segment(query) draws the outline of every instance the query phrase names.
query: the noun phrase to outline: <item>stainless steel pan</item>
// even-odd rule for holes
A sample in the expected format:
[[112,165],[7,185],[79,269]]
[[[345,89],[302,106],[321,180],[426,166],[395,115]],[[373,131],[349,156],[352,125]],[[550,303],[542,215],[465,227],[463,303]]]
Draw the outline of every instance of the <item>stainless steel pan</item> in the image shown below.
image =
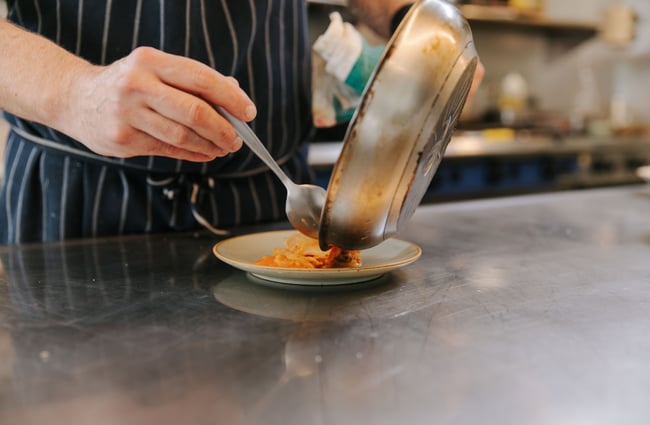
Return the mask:
[[371,247],[396,234],[404,223],[408,221],[421,201],[442,158],[466,99],[478,61],[469,26],[456,7],[442,0],[420,0],[414,4],[388,43],[383,56],[364,92],[361,103],[347,130],[341,154],[335,165],[328,188],[327,200],[322,213],[319,234],[319,243],[322,249],[334,246],[350,249],[363,249]]

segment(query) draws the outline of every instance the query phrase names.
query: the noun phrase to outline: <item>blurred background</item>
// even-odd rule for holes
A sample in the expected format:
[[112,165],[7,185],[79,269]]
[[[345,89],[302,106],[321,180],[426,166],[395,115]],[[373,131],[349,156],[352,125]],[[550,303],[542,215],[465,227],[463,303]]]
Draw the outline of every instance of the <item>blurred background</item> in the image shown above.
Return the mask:
[[[637,168],[650,163],[650,2],[645,0],[476,0],[455,2],[470,24],[478,52],[486,70],[483,82],[471,103],[467,104],[452,142],[425,198],[426,202],[639,183]],[[313,133],[310,160],[316,170],[319,184],[327,186],[330,171],[339,153],[349,120],[341,120],[332,125],[321,126]],[[345,0],[308,0],[312,42],[328,28],[331,12],[339,12],[347,22],[353,23],[369,44],[380,49],[385,41],[369,30],[356,24],[356,18]],[[0,136],[4,139],[7,124],[0,119]],[[6,14],[6,0],[0,0],[0,17]],[[314,91],[318,90],[319,79],[314,77]]]
[[[477,49],[486,70],[485,78],[472,102],[466,106],[455,134],[425,200],[431,202],[457,199],[641,183],[636,170],[650,161],[650,2],[643,0],[474,0],[455,3],[470,24]],[[336,159],[337,140],[342,139],[347,125],[318,129],[311,158],[319,170],[324,185],[327,178],[327,165]],[[343,1],[311,1],[310,10],[314,34],[322,32],[328,23],[328,14],[335,9],[352,22],[356,19]],[[361,32],[376,44],[383,42],[361,27]]]

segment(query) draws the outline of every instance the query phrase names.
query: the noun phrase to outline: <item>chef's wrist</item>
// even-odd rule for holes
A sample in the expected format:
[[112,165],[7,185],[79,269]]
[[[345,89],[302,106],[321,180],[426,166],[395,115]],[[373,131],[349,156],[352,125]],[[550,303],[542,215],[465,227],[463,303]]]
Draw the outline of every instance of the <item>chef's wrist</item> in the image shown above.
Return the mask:
[[410,9],[413,3],[402,6],[398,9],[393,15],[390,22],[390,34],[392,35],[396,30]]

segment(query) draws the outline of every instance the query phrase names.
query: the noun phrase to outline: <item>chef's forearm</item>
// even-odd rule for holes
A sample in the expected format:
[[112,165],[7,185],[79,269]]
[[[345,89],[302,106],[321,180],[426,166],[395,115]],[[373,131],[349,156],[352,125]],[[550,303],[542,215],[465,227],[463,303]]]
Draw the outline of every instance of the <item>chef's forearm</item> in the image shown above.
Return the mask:
[[20,28],[0,18],[0,109],[25,118],[62,130],[62,123],[69,119],[73,114],[70,110],[71,87],[84,70],[88,69],[91,65],[45,38]]
[[391,28],[391,21],[394,15],[403,7],[412,4],[415,0],[349,0],[349,4],[356,15],[367,25],[380,35],[386,37],[390,36]]

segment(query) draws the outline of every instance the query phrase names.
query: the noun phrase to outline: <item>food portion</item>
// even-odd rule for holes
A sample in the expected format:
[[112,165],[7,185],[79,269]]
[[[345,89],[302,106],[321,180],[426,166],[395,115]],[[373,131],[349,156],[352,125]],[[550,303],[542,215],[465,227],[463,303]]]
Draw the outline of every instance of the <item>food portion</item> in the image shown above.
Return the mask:
[[361,256],[359,250],[346,250],[335,247],[323,252],[319,247],[317,240],[308,237],[300,233],[296,233],[285,240],[285,247],[274,248],[272,255],[263,257],[255,263],[256,265],[277,267],[294,268],[352,268],[361,266]]

